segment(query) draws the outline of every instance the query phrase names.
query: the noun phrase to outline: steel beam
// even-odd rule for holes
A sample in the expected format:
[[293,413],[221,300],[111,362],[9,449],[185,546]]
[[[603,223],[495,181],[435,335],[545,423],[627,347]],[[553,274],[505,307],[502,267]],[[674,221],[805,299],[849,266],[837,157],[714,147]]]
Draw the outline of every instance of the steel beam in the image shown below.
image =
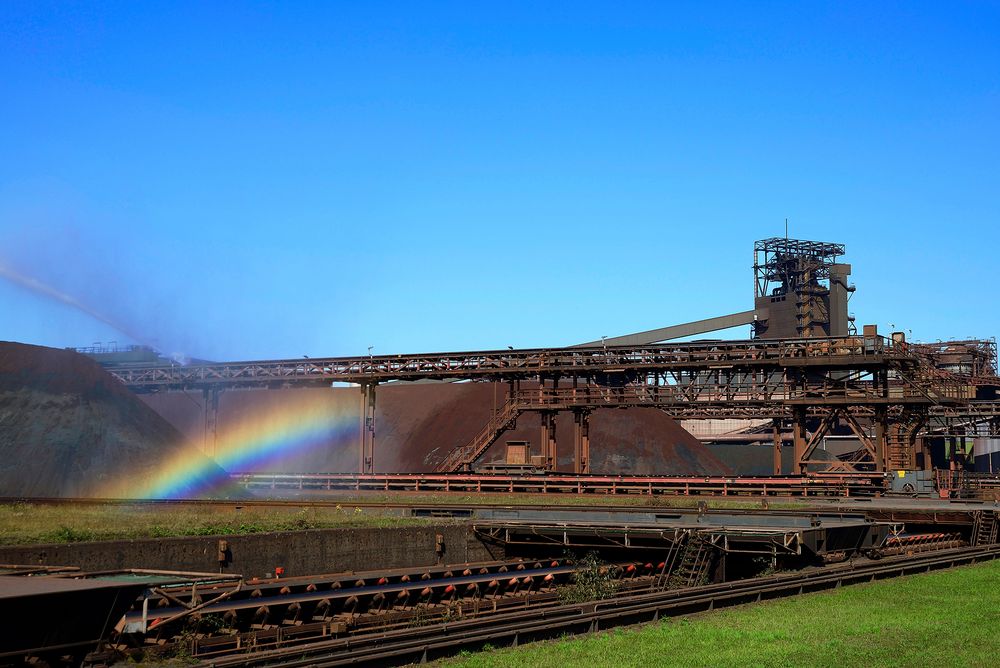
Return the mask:
[[772,422],[773,454],[773,474],[777,476],[782,475],[782,457],[781,453],[782,449],[781,424],[781,420],[775,419]]
[[885,471],[885,460],[888,426],[887,421],[887,413],[884,408],[877,408],[875,419],[874,458],[876,470]]
[[807,443],[806,421],[807,413],[805,406],[797,406],[794,411],[793,418],[793,453],[795,470],[794,473],[801,475],[806,473],[807,468],[803,460],[806,451]]
[[210,457],[216,456],[218,425],[218,416],[220,395],[223,389],[219,387],[204,387],[202,390],[202,397],[204,413],[203,418],[203,453]]
[[551,411],[540,411],[541,423],[540,439],[544,468],[548,471],[555,470],[557,464],[555,412]]
[[574,471],[578,474],[587,474],[591,473],[590,462],[589,411],[581,409],[574,409]]
[[579,344],[572,347],[619,346],[644,345],[727,329],[734,327],[752,324],[758,317],[758,311],[751,310],[700,320],[631,334],[618,336]]
[[360,386],[361,391],[360,398],[359,473],[364,474],[372,474],[374,470],[375,428],[375,411],[376,383],[365,383]]
[[835,338],[669,343],[634,346],[516,350],[261,361],[181,366],[123,367],[108,370],[136,392],[179,390],[209,386],[277,388],[301,386],[322,386],[337,382],[364,383],[427,379],[496,380],[552,378],[576,378],[617,374],[627,377],[666,372],[680,373],[719,369],[747,372],[781,371],[785,369],[862,370],[874,371],[890,365],[914,369],[919,363],[920,356],[883,338]]

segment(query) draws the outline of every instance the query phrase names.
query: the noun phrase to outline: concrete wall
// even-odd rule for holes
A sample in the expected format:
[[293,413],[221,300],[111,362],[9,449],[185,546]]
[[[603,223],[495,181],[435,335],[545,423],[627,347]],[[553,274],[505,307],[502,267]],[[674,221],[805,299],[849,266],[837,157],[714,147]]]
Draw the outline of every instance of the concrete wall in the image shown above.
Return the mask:
[[223,570],[248,576],[262,576],[280,566],[284,566],[286,576],[429,565],[436,563],[435,534],[444,534],[446,564],[487,560],[503,557],[495,546],[492,554],[472,533],[469,525],[449,525],[440,527],[331,529],[232,536],[186,537],[0,547],[0,563],[8,564],[76,566],[88,571],[133,568],[213,572],[218,572],[218,540],[227,539],[231,553],[231,563]]

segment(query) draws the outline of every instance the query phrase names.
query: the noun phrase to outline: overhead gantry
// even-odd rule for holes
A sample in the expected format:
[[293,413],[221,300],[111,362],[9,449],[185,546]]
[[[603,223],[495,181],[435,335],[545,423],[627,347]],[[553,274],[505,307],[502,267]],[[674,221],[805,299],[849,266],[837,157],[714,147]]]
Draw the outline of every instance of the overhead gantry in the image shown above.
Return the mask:
[[[441,472],[467,470],[526,412],[539,415],[542,468],[556,468],[555,416],[561,412],[573,412],[574,470],[589,473],[589,418],[599,408],[652,407],[683,420],[737,418],[769,423],[774,450],[774,473],[781,473],[782,434],[791,433],[795,473],[832,463],[816,458],[816,450],[832,429],[848,428],[861,445],[855,454],[831,465],[843,469],[881,471],[930,467],[920,436],[930,434],[1000,433],[996,346],[995,341],[964,341],[909,345],[900,332],[883,339],[871,325],[858,337],[848,310],[850,265],[839,262],[844,245],[773,237],[754,243],[754,310],[559,348],[235,362],[218,364],[121,366],[108,369],[136,392],[200,389],[205,394],[206,432],[221,389],[247,387],[273,389],[351,383],[360,386],[359,473],[375,471],[375,404],[377,384],[420,380],[506,382],[507,400],[470,443],[450,453],[436,470]],[[751,324],[752,340],[674,343],[670,341]]]
[[[337,381],[357,384],[361,389],[359,472],[374,472],[376,385],[389,382],[430,379],[503,382],[509,387],[507,400],[474,441],[450,454],[438,470],[466,470],[525,412],[541,415],[544,468],[555,467],[554,415],[562,411],[574,412],[576,469],[583,474],[589,470],[587,416],[596,408],[656,407],[679,419],[745,418],[770,420],[792,429],[797,473],[813,463],[812,455],[820,440],[839,419],[847,423],[865,446],[857,461],[848,465],[882,470],[916,467],[915,437],[934,415],[946,413],[958,420],[965,408],[974,406],[975,388],[968,378],[939,368],[918,348],[871,333],[866,336],[654,344],[650,345],[491,351],[242,362],[206,365],[111,369],[113,373],[136,392],[245,387],[269,388],[327,386]],[[807,434],[806,420],[819,420],[819,428]]]

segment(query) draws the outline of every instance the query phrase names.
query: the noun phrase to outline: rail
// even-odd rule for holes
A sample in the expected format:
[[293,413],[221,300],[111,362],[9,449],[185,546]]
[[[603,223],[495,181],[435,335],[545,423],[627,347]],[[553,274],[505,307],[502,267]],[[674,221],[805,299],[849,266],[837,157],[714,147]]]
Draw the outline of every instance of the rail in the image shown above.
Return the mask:
[[971,401],[966,404],[957,406],[932,406],[929,413],[928,431],[932,434],[941,435],[952,435],[965,437],[974,436],[994,437],[1000,435],[1000,402],[994,401]]
[[592,494],[596,495],[755,496],[847,497],[876,495],[884,491],[884,474],[845,473],[816,476],[731,477],[719,476],[614,476],[559,474],[502,475],[460,474],[379,474],[371,475],[327,473],[319,474],[287,474],[233,473],[230,478],[247,489],[379,492],[396,491],[458,493]]
[[938,469],[934,471],[935,487],[944,494],[959,496],[970,493],[974,494],[983,491],[1000,492],[1000,472],[974,472],[961,470]]
[[978,548],[948,549],[911,556],[891,557],[879,562],[828,567],[817,571],[775,576],[669,591],[660,591],[600,601],[551,607],[527,615],[525,610],[482,618],[469,619],[354,638],[330,640],[309,645],[220,658],[201,664],[221,668],[233,668],[237,666],[278,666],[293,668],[301,666],[394,665],[428,661],[453,654],[464,649],[477,649],[488,643],[495,645],[516,645],[529,641],[561,637],[570,634],[591,633],[614,626],[654,621],[664,617],[708,611],[713,609],[907,575],[993,560],[1000,556],[1000,545]]

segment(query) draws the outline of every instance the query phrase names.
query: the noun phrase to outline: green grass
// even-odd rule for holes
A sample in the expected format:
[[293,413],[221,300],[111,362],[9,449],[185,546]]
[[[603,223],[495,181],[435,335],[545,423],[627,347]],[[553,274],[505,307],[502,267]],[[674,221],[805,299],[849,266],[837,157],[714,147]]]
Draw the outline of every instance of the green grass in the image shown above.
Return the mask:
[[[237,511],[230,502],[217,505],[175,503],[164,506],[131,504],[126,501],[103,504],[55,505],[23,503],[0,504],[0,545],[128,539],[134,538],[253,533],[347,527],[398,527],[448,523],[445,518],[424,519],[400,517],[391,509],[364,508],[354,505],[368,503],[397,503],[428,506],[443,505],[477,506],[484,505],[563,505],[580,506],[597,504],[642,508],[693,508],[702,500],[711,509],[760,509],[761,501],[745,499],[649,496],[607,496],[564,494],[518,494],[350,493],[338,496],[306,496],[288,500],[289,507],[254,507],[250,504]],[[796,507],[797,500],[778,502],[767,500],[771,508]],[[339,504],[335,506],[307,504],[321,501]]]
[[812,666],[821,667],[862,666],[992,666],[1000,664],[1000,642],[996,633],[1000,617],[1000,560],[985,564],[862,585],[747,606],[594,635],[463,656],[440,664],[453,668],[550,667],[575,666],[757,666],[766,667]]
[[377,509],[363,509],[348,505],[311,508],[257,508],[247,507],[237,510],[232,507],[147,507],[123,504],[64,506],[17,504],[0,504],[0,544],[63,543],[70,542],[160,537],[229,534],[248,534],[278,531],[360,527],[396,527],[446,523],[447,520],[436,519],[432,520],[398,517]]

